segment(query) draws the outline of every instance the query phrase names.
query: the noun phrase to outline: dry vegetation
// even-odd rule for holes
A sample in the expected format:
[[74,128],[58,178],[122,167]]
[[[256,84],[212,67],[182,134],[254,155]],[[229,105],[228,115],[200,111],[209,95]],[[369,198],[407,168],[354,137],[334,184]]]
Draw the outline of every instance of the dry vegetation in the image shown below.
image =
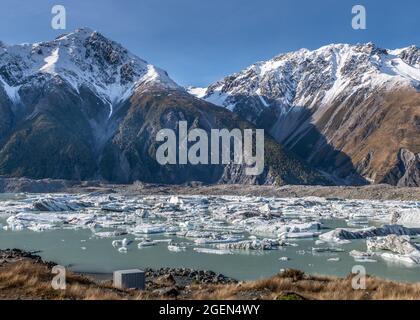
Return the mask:
[[[318,300],[329,299],[339,300],[344,299],[420,299],[420,284],[406,284],[384,281],[371,277],[367,278],[367,290],[353,290],[350,277],[342,279],[326,277],[313,277],[294,270],[289,270],[284,273],[275,276],[271,278],[257,281],[226,285],[202,285],[194,284],[188,288],[183,288],[177,298],[182,299],[221,299],[225,300],[243,299],[247,300],[264,299],[293,300],[314,299]],[[132,290],[119,290],[112,288],[111,282],[96,282],[89,278],[71,273],[67,273],[67,290],[54,290],[51,286],[52,275],[50,267],[46,264],[32,261],[28,259],[16,262],[4,263],[0,266],[0,299],[82,299],[89,300],[142,299],[170,299],[174,296],[159,295],[149,289],[144,292]]]
[[202,290],[195,290],[192,298],[197,299],[252,299],[256,298],[270,300],[274,299],[283,300],[302,300],[306,299],[321,300],[414,300],[420,299],[420,284],[409,284],[399,283],[381,280],[373,277],[368,277],[366,281],[367,290],[354,290],[351,284],[352,280],[351,276],[342,279],[333,277],[308,276],[299,271],[293,270],[289,270],[284,273],[275,276],[271,278],[252,282],[240,283],[236,285],[219,286]]
[[35,263],[30,260],[25,260],[19,262],[7,263],[0,267],[0,299],[73,299],[92,300],[99,299],[103,300],[124,299],[135,297],[135,293],[116,290],[109,285],[105,284],[97,284],[85,277],[68,272],[66,278],[67,286],[66,290],[54,290],[51,285],[52,278],[54,277],[48,265],[40,263]]

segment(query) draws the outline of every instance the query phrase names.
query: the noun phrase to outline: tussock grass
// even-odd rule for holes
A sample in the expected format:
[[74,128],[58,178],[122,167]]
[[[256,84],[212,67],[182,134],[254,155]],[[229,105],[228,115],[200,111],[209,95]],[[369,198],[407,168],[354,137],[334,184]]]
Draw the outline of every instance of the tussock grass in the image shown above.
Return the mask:
[[112,288],[110,284],[97,284],[85,277],[67,272],[66,283],[67,285],[65,290],[54,290],[51,284],[54,274],[51,273],[51,269],[46,265],[28,260],[14,263],[8,263],[0,267],[0,299],[63,299],[94,300],[98,299],[105,300],[128,299],[138,298],[139,294],[134,292],[117,290]]
[[210,290],[196,290],[193,299],[223,299],[230,300],[239,298],[262,299],[295,300],[307,299],[326,300],[416,300],[420,299],[420,284],[399,283],[391,281],[387,281],[368,276],[366,280],[366,290],[354,290],[352,286],[352,277],[341,278],[316,276],[308,276],[299,271],[293,270],[289,270],[284,273],[267,279],[217,287]]
[[[187,299],[234,300],[239,299],[252,300],[256,299],[283,300],[303,300],[307,299],[322,300],[415,300],[420,299],[420,283],[416,284],[401,283],[386,281],[373,277],[366,278],[367,290],[354,290],[351,285],[352,281],[351,276],[343,278],[316,276],[309,276],[297,270],[288,270],[271,278],[228,285],[212,285],[194,284],[183,290],[177,299]],[[54,276],[49,266],[42,263],[36,263],[30,259],[0,265],[0,299],[52,299],[97,300],[142,299],[171,299],[167,296],[162,296],[151,290],[143,292],[132,290],[118,290],[112,287],[111,281],[97,283],[86,277],[69,272],[67,272],[67,286],[65,290],[53,290],[51,283]]]

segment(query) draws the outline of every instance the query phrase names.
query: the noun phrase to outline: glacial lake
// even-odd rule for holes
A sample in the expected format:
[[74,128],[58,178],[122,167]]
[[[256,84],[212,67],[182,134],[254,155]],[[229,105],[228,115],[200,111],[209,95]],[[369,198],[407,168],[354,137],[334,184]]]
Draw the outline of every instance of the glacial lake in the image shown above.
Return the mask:
[[[365,263],[355,262],[348,252],[354,249],[364,251],[366,246],[363,240],[355,240],[348,244],[340,245],[344,252],[332,253],[321,253],[313,254],[314,241],[306,239],[294,240],[298,247],[285,247],[280,249],[261,252],[238,253],[231,255],[218,255],[194,252],[193,245],[184,252],[172,252],[167,249],[167,243],[160,243],[154,246],[139,249],[133,244],[128,246],[128,253],[121,253],[113,248],[109,239],[101,239],[91,238],[91,232],[84,230],[53,230],[41,232],[26,231],[0,231],[0,245],[2,249],[11,248],[18,248],[24,250],[39,250],[43,259],[55,262],[75,271],[97,273],[110,273],[115,270],[150,267],[186,267],[204,270],[211,270],[241,280],[252,280],[271,276],[286,268],[295,268],[311,274],[342,276],[347,276],[355,265],[363,265],[366,269],[367,273],[384,278],[401,281],[416,282],[420,281],[420,267],[410,267],[381,260]],[[340,227],[344,225],[338,221],[326,221],[324,225],[332,227]],[[162,239],[166,238],[159,235],[151,235],[150,239]],[[328,261],[328,259],[339,257],[341,261]],[[280,261],[281,257],[288,257],[290,261]],[[174,237],[176,241],[185,241]]]
[[[366,240],[353,240],[348,243],[334,245],[343,252],[335,252],[315,253],[312,249],[321,245],[314,243],[318,238],[288,239],[290,245],[282,246],[275,250],[232,250],[232,254],[216,254],[197,252],[193,248],[213,248],[208,245],[199,245],[192,239],[167,233],[149,234],[142,236],[150,240],[157,240],[154,246],[138,248],[139,235],[128,234],[107,238],[96,237],[91,228],[69,228],[64,224],[62,227],[46,228],[35,231],[24,228],[17,230],[10,228],[0,228],[0,249],[15,248],[37,252],[44,260],[53,261],[75,271],[93,273],[111,273],[118,269],[174,267],[185,267],[203,270],[211,270],[239,280],[252,280],[272,276],[282,269],[293,268],[301,270],[313,275],[347,276],[355,265],[363,265],[368,273],[383,278],[401,281],[420,282],[420,267],[403,265],[399,262],[390,262],[377,257],[375,262],[356,262],[349,252],[353,250],[366,251]],[[3,212],[0,216],[0,223],[3,227],[8,225],[7,218],[18,212],[31,212],[32,202],[40,197],[39,195],[27,195],[12,201],[8,198],[1,200]],[[332,217],[324,218],[316,218],[322,225],[319,232],[324,233],[337,228],[348,228],[348,221]],[[113,240],[123,240],[133,241],[127,245],[127,252],[121,252],[112,245]],[[173,252],[168,250],[168,240],[185,245],[185,251]],[[116,221],[128,213],[107,211],[108,221]],[[315,206],[316,210],[323,210],[325,200],[310,199],[305,202]],[[252,198],[251,204],[261,201],[275,206],[277,199],[261,200]],[[244,239],[248,239],[252,233],[245,231],[240,234]],[[342,211],[353,206],[346,203],[337,209]],[[122,223],[105,230],[112,230],[126,226]],[[72,201],[84,199],[84,196],[70,196]],[[118,200],[112,199],[108,201],[126,203],[126,197]],[[235,205],[242,206],[245,201],[235,199]],[[196,200],[184,199],[184,203],[195,203]],[[283,199],[279,206],[286,211]],[[380,204],[369,204],[369,210]],[[141,208],[149,202],[141,200]],[[150,208],[163,211],[149,203]],[[313,208],[306,206],[306,211],[312,212]],[[292,206],[296,207],[295,200],[290,200]],[[187,211],[191,214],[192,207],[188,207]],[[381,225],[374,221],[371,225]],[[37,217],[40,213],[32,212]],[[138,203],[137,199],[130,203]],[[135,226],[137,222],[129,222]],[[46,216],[50,213],[41,213]]]

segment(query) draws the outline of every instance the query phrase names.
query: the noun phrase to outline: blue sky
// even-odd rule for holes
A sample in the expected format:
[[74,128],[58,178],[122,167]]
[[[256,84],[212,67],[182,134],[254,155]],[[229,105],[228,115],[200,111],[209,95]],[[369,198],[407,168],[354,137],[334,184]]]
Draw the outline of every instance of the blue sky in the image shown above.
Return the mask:
[[[149,62],[167,70],[173,79],[183,85],[206,85],[243,68],[257,61],[268,59],[280,53],[295,50],[303,47],[314,49],[326,44],[339,42],[352,43],[373,42],[382,47],[390,48],[403,47],[412,44],[420,45],[420,0],[368,0],[364,1],[340,0],[140,0],[0,0],[0,40],[10,44],[48,40],[64,32],[55,30],[50,27],[52,5],[63,4],[67,10],[67,32],[82,26],[88,26],[121,43],[131,51]],[[351,29],[352,5],[363,4],[367,10],[367,30],[355,30]]]

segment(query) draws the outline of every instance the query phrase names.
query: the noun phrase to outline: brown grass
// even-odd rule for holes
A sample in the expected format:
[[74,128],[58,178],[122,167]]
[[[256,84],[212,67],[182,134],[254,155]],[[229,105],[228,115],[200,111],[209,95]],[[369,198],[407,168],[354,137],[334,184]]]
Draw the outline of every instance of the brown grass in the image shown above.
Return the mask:
[[386,281],[370,276],[366,279],[366,290],[354,290],[352,287],[352,279],[350,275],[346,278],[324,277],[318,276],[314,277],[305,275],[298,271],[290,270],[287,272],[267,279],[224,286],[219,286],[210,290],[196,290],[193,299],[220,299],[229,300],[241,298],[262,299],[266,300],[279,299],[290,296],[297,298],[321,300],[416,300],[420,299],[420,284],[409,284]]
[[105,300],[110,300],[136,298],[138,293],[117,290],[106,284],[97,284],[85,277],[71,273],[67,273],[66,282],[66,290],[53,290],[51,283],[54,276],[46,265],[27,260],[22,262],[6,264],[0,268],[0,299],[61,299],[94,300],[98,299]]
[[[381,280],[373,277],[367,277],[367,290],[353,290],[351,284],[351,277],[341,278],[314,276],[309,276],[299,271],[289,270],[283,273],[268,279],[227,285],[203,285],[195,284],[188,288],[181,290],[178,299],[192,299],[229,300],[242,299],[249,300],[260,299],[299,300],[303,299],[336,300],[386,300],[390,299],[405,300],[420,299],[420,284],[407,284]],[[171,299],[166,296],[161,296],[151,290],[143,292],[132,290],[118,290],[112,287],[111,281],[98,283],[86,277],[69,272],[67,272],[67,285],[66,290],[54,290],[51,285],[52,277],[51,270],[47,265],[29,260],[24,260],[19,262],[7,263],[0,265],[0,299],[46,299],[103,300],[138,299]]]

